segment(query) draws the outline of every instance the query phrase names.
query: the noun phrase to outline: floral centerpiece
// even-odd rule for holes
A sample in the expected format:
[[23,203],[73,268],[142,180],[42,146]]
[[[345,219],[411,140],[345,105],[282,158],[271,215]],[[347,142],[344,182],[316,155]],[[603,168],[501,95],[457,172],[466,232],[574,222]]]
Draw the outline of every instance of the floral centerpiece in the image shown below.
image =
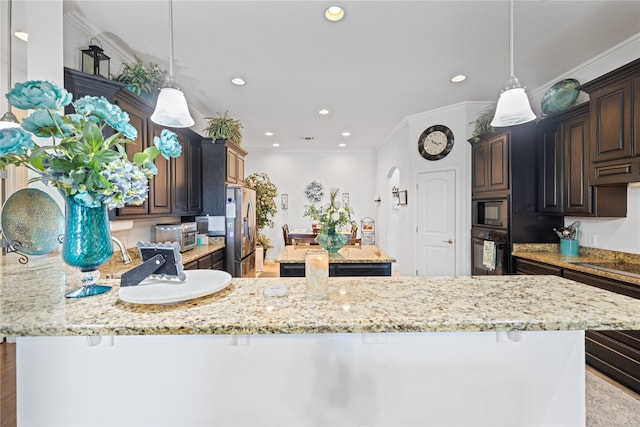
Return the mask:
[[[153,160],[161,153],[167,159],[181,155],[181,147],[174,133],[165,129],[154,140],[154,145],[128,159],[124,146],[137,138],[137,131],[129,122],[128,115],[103,97],[85,96],[72,103],[76,113],[62,115],[59,111],[72,102],[72,95],[64,89],[49,81],[29,81],[15,85],[6,95],[10,104],[16,108],[33,111],[23,121],[20,127],[0,129],[0,170],[9,164],[26,167],[35,172],[39,180],[58,189],[65,196],[66,209],[65,232],[62,255],[65,262],[84,271],[92,271],[111,257],[113,251],[107,216],[107,208],[122,207],[126,204],[142,204],[148,195],[148,180],[158,172]],[[40,144],[34,141],[34,137],[51,138],[51,144]]]
[[331,188],[329,196],[329,203],[321,207],[319,207],[313,204],[309,205],[305,205],[305,209],[303,216],[309,217],[318,224],[319,230],[317,240],[319,244],[330,252],[337,252],[347,241],[347,237],[338,231],[348,225],[352,227],[356,224],[351,218],[353,212],[350,206],[341,204],[337,199],[339,191],[339,188]]

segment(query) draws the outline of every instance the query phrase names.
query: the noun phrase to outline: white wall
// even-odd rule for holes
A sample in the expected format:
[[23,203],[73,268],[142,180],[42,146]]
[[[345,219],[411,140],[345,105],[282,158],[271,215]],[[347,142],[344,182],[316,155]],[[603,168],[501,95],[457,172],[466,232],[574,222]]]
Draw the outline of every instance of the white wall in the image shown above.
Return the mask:
[[[252,149],[245,159],[245,176],[255,173],[265,172],[278,189],[278,196],[276,200],[278,211],[274,218],[275,226],[264,233],[271,241],[274,248],[267,252],[267,259],[274,259],[283,247],[282,224],[288,224],[289,228],[311,228],[311,220],[303,215],[305,205],[310,203],[304,195],[304,189],[314,179],[323,185],[326,194],[320,204],[327,203],[329,190],[334,187],[339,188],[340,193],[349,193],[350,204],[354,212],[353,219],[359,223],[362,218],[367,216],[376,219],[377,207],[374,201],[375,192],[375,151],[325,151],[319,152],[287,151],[274,148],[262,150]],[[288,193],[288,210],[282,210],[280,204],[280,196]]]

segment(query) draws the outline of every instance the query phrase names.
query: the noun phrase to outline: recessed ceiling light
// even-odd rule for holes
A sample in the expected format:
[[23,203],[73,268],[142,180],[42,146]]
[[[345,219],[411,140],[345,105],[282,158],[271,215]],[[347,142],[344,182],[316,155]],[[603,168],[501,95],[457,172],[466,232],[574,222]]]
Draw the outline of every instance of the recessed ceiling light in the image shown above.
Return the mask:
[[327,115],[329,114],[329,110],[327,109],[321,109],[317,112],[321,115]]
[[344,17],[345,13],[344,9],[340,6],[336,5],[333,5],[326,8],[324,14],[326,19],[330,21],[335,22],[342,20]]
[[234,77],[236,78],[232,78],[231,81],[234,85],[241,86],[245,85],[246,83],[246,82],[243,78],[239,77]]
[[301,138],[304,140],[309,141],[310,141],[314,139],[314,137],[312,136],[305,136]]
[[347,137],[345,136],[349,136],[351,135],[350,132],[346,132],[346,131],[341,134],[341,135]]
[[20,31],[16,31],[14,34],[16,37],[24,41],[27,41],[28,43],[28,38],[29,34],[26,32]]
[[273,143],[272,146],[274,147],[278,147],[281,145],[278,143]]
[[347,145],[345,143],[341,143],[340,142],[339,147],[344,147]]
[[272,136],[275,134],[272,132],[268,131],[263,134],[266,136]]
[[459,75],[453,76],[450,80],[450,82],[454,83],[458,83],[463,81],[467,78],[465,77],[467,76],[459,74],[461,75]]

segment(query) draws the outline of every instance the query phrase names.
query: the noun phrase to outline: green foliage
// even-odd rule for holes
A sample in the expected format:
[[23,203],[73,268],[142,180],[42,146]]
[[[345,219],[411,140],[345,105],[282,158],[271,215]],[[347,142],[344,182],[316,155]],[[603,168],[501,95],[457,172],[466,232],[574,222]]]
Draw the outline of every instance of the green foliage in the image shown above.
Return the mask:
[[256,194],[256,220],[258,229],[272,228],[274,224],[272,218],[277,212],[277,207],[275,200],[278,191],[276,185],[271,182],[268,176],[264,173],[254,173],[244,178],[244,186],[251,189],[255,190]]
[[217,117],[204,117],[207,121],[207,127],[203,130],[208,136],[214,140],[219,139],[225,139],[239,146],[241,145],[242,136],[241,131],[242,126],[241,122],[228,116],[228,110],[222,116],[219,112]]
[[492,105],[492,106],[482,111],[478,116],[475,121],[469,123],[475,125],[473,133],[471,138],[474,142],[478,142],[481,136],[487,133],[491,133],[495,131],[491,124],[490,124],[495,114],[496,105]]
[[169,72],[160,69],[157,64],[151,63],[147,66],[143,63],[141,59],[136,56],[134,64],[123,63],[124,67],[122,73],[114,79],[126,84],[128,89],[139,96],[155,98],[160,90],[163,86]]
[[265,254],[268,249],[273,248],[273,245],[271,245],[271,242],[269,238],[268,238],[263,234],[259,233],[257,239],[256,244],[259,246],[263,247]]
[[350,206],[343,206],[337,199],[339,188],[334,188],[330,190],[329,199],[329,204],[324,207],[318,207],[313,204],[309,205],[305,205],[305,211],[302,215],[310,218],[314,221],[317,221],[321,229],[329,230],[330,228],[337,229],[350,225],[352,226],[356,224],[351,218],[353,212]]

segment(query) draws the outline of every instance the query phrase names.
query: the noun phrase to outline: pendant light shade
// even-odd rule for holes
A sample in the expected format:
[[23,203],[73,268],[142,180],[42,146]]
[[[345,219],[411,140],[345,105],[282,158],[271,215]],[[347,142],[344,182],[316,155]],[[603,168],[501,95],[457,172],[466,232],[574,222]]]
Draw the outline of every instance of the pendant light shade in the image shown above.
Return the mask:
[[173,0],[169,0],[170,32],[170,66],[169,74],[163,88],[161,90],[157,100],[156,107],[151,117],[153,122],[163,126],[178,128],[192,127],[195,123],[189,112],[185,96],[178,86],[173,76]]
[[7,111],[0,119],[0,129],[4,129],[14,127],[19,127],[20,125],[17,118],[16,117],[11,111]]
[[532,110],[524,88],[515,76],[514,72],[513,47],[513,0],[510,0],[510,77],[500,95],[493,120],[490,124],[494,127],[500,127],[517,125],[529,122],[535,119],[536,117]]

